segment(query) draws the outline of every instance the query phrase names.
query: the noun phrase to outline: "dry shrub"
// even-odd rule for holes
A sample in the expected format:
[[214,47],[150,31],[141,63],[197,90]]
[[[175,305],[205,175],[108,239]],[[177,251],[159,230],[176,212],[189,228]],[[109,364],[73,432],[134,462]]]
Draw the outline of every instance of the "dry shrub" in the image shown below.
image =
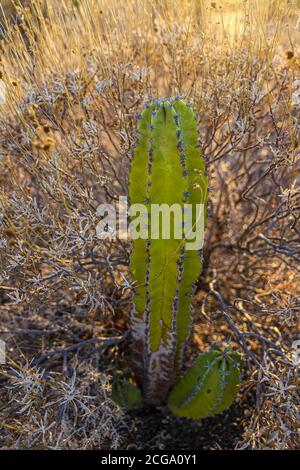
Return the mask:
[[[48,372],[24,361],[11,367],[7,377],[8,381],[0,396],[6,402],[6,406],[1,413],[1,417],[4,421],[4,433],[2,437],[4,445],[16,449],[24,448],[77,449],[103,449],[107,448],[114,449],[119,448],[122,442],[121,430],[124,429],[124,417],[119,407],[110,399],[108,377],[96,371],[94,365],[90,365],[86,362],[73,365],[73,375],[67,378],[58,372]],[[81,374],[79,380],[77,374]]]
[[[119,195],[127,195],[129,161],[135,137],[135,116],[147,99],[180,93],[199,114],[200,132],[211,175],[210,211],[204,252],[205,264],[195,301],[195,343],[205,350],[212,340],[231,341],[245,354],[245,379],[240,398],[241,406],[245,407],[244,434],[235,447],[295,449],[299,444],[299,419],[298,370],[292,359],[292,344],[299,333],[299,267],[300,242],[299,223],[300,193],[299,158],[300,62],[298,44],[299,9],[296,2],[268,1],[229,2],[150,0],[103,1],[81,0],[77,2],[53,0],[46,5],[36,0],[26,7],[17,6],[18,27],[6,22],[0,62],[1,90],[5,97],[0,116],[0,256],[1,336],[9,344],[9,365],[3,376],[1,415],[4,423],[4,444],[22,447],[84,447],[119,446],[118,429],[125,425],[124,418],[103,393],[109,359],[117,361],[115,348],[106,349],[104,363],[93,362],[90,355],[76,349],[79,364],[67,363],[49,358],[47,371],[29,362],[48,349],[67,348],[74,343],[98,336],[119,336],[127,329],[131,281],[128,271],[129,244],[123,240],[101,241],[96,237],[97,207],[101,202],[115,202]],[[74,393],[73,404],[65,406],[62,420],[59,413],[65,394]],[[93,389],[91,402],[87,388],[93,374],[100,385]],[[76,368],[87,368],[75,381]],[[99,354],[99,348],[92,344],[92,353]],[[72,436],[68,437],[74,418]]]

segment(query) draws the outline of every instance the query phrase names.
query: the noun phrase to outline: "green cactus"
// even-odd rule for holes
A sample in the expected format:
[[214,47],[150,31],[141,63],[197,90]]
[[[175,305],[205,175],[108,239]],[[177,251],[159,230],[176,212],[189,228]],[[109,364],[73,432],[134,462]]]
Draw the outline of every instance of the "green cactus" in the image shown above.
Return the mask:
[[143,403],[141,391],[133,382],[125,378],[120,378],[114,380],[112,384],[112,390],[111,397],[114,401],[116,403],[120,406],[125,408],[132,409],[140,407]]
[[[135,204],[142,204],[148,208],[147,217],[131,214],[131,222],[144,234],[144,238],[133,239],[133,244],[130,267],[135,285],[132,314],[132,366],[146,402],[156,404],[166,402],[170,390],[180,375],[184,351],[191,330],[191,301],[194,285],[202,270],[202,256],[201,243],[190,250],[191,232],[197,225],[201,208],[205,222],[208,193],[208,177],[206,173],[205,161],[200,152],[196,119],[191,108],[180,99],[176,98],[148,103],[139,118],[138,125],[139,140],[135,149],[131,168],[129,193],[131,207]],[[220,351],[214,350],[201,356],[196,363],[171,392],[168,405],[173,412],[181,416],[200,418],[226,408],[233,400],[236,392],[237,370],[232,364],[231,355],[227,354],[226,358],[220,355]],[[151,211],[154,206],[163,204],[179,209],[180,218],[175,210],[170,217],[170,233],[166,234],[165,229],[158,219],[154,218]],[[192,222],[189,228],[181,224],[186,213],[192,207]],[[224,387],[220,384],[220,376],[224,373],[227,378]],[[180,230],[184,236],[178,236],[178,223],[176,219],[180,219]],[[207,387],[212,392],[208,400],[205,395]],[[208,362],[212,365],[212,370],[204,369]]]
[[195,419],[199,419],[217,414],[221,412],[230,406],[234,400],[240,380],[239,363],[240,363],[239,356],[231,351],[221,352],[216,345],[212,350],[204,353],[200,356],[175,387],[171,391],[168,398],[168,406],[174,414],[185,417]]

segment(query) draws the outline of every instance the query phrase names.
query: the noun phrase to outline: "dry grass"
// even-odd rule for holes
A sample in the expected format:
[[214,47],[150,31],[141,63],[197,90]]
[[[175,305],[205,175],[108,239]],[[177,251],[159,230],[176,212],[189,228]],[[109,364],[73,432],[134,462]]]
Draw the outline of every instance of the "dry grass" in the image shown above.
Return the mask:
[[[193,351],[207,348],[211,341],[231,342],[244,353],[245,375],[239,402],[244,412],[243,435],[231,445],[237,448],[272,449],[294,449],[299,447],[299,372],[292,360],[292,343],[299,334],[300,187],[299,132],[300,93],[299,6],[296,1],[258,1],[230,2],[151,0],[97,0],[54,0],[50,2],[33,1],[16,8],[17,27],[6,21],[0,46],[0,166],[0,331],[9,348],[7,367],[1,367],[0,409],[2,446],[21,448],[123,448],[131,444],[122,434],[128,423],[126,416],[112,404],[107,394],[108,378],[119,367],[126,364],[126,345],[106,345],[90,342],[72,350],[74,344],[96,337],[121,337],[127,329],[130,304],[129,245],[123,242],[99,242],[95,234],[97,205],[127,193],[129,161],[134,141],[135,115],[149,98],[180,94],[192,103],[199,116],[201,136],[211,175],[211,204],[205,246],[205,268],[200,280],[195,301],[195,326]],[[230,317],[223,316],[211,287],[221,295]],[[47,357],[40,355],[59,348],[65,350]],[[231,328],[232,321],[239,331]]]

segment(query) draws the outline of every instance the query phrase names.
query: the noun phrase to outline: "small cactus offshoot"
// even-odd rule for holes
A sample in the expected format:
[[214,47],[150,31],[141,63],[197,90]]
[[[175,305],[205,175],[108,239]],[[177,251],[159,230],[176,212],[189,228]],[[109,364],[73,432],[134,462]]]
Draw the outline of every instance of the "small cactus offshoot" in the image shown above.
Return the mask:
[[111,397],[115,403],[122,407],[131,409],[140,407],[143,403],[141,391],[133,382],[124,378],[122,378],[113,380]]
[[228,408],[234,401],[240,381],[239,361],[239,356],[231,351],[223,352],[216,346],[210,351],[204,353],[197,359],[195,363],[180,380],[178,384],[171,391],[168,398],[168,406],[174,414],[185,417],[195,419],[199,419],[217,414]]
[[[236,395],[239,374],[234,353],[224,355],[216,348],[200,356],[194,365],[175,386],[182,369],[185,347],[192,327],[191,310],[191,299],[195,284],[202,270],[202,244],[196,244],[193,250],[188,247],[192,230],[187,230],[184,222],[181,227],[184,236],[180,237],[176,234],[178,214],[170,213],[168,237],[163,228],[152,216],[151,208],[155,205],[177,207],[184,221],[185,210],[189,209],[192,229],[196,228],[200,215],[198,208],[202,208],[202,220],[204,225],[208,196],[208,179],[204,160],[199,146],[197,124],[193,110],[178,97],[149,103],[138,117],[138,142],[134,152],[130,176],[129,194],[131,207],[136,203],[147,207],[147,218],[143,221],[141,230],[146,230],[146,236],[133,240],[130,268],[135,285],[132,313],[132,367],[145,402],[155,404],[168,403],[169,408],[177,415],[198,419],[220,412],[232,403]],[[131,215],[133,224],[137,216]]]

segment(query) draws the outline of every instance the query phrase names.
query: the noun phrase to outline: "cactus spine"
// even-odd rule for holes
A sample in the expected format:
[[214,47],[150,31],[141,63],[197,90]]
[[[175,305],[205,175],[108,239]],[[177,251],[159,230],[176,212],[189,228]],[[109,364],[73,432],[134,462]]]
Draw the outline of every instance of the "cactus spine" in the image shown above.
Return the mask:
[[[235,397],[239,376],[236,357],[232,352],[223,353],[216,347],[200,356],[194,365],[172,389],[181,371],[184,351],[191,327],[191,299],[194,284],[202,270],[201,249],[188,250],[189,235],[185,226],[181,226],[182,236],[176,235],[178,212],[170,215],[170,233],[166,234],[160,220],[153,218],[151,208],[155,205],[166,205],[170,208],[179,207],[180,220],[184,219],[188,204],[192,211],[192,229],[196,224],[199,216],[198,207],[202,208],[205,221],[208,192],[208,178],[206,174],[204,157],[200,153],[196,120],[192,109],[178,98],[153,102],[147,105],[139,116],[138,127],[139,139],[135,149],[131,168],[129,193],[131,206],[139,204],[147,207],[147,217],[143,219],[131,213],[132,224],[136,223],[144,237],[133,239],[133,244],[130,267],[135,284],[132,313],[132,367],[146,402],[154,404],[168,402],[169,408],[178,415],[197,419],[220,412],[231,404]],[[133,394],[132,401],[139,402],[138,395],[131,384],[122,396]]]

